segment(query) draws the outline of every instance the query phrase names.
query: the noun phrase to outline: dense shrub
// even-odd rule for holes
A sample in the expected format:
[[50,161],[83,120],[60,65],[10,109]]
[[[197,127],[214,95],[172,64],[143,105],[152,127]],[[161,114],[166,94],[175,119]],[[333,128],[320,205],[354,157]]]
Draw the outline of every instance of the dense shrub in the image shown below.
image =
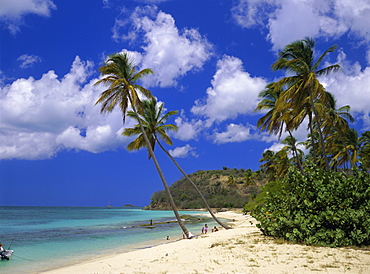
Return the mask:
[[328,172],[311,167],[306,169],[304,175],[291,167],[286,177],[280,181],[272,183],[273,187],[269,187],[269,191],[265,191],[261,194],[264,198],[263,204],[257,206],[251,213],[260,223],[258,228],[266,235],[311,245],[319,245],[332,247],[354,245],[359,246],[370,245],[370,174],[363,171],[355,170],[351,176],[338,172]]

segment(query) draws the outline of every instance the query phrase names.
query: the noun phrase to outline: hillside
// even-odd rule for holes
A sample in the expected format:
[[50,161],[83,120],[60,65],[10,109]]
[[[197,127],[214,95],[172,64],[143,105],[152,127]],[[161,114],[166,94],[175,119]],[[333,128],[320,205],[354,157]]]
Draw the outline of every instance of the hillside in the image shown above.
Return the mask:
[[[233,169],[223,168],[223,170],[198,171],[192,174],[188,175],[200,190],[206,199],[210,207],[214,208],[233,207],[242,207],[251,197],[255,197],[260,190],[261,181],[259,180],[248,179],[246,170],[242,169]],[[187,179],[184,177],[171,185],[170,189],[176,204],[179,209],[194,209],[205,208],[205,206],[195,189]],[[145,209],[171,209],[165,192],[164,190],[153,193],[150,205]]]

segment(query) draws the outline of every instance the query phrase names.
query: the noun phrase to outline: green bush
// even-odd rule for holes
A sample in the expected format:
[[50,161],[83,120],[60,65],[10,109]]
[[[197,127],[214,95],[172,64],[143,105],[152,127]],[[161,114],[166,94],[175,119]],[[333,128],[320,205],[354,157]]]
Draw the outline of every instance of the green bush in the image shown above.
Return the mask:
[[270,187],[266,186],[270,191],[264,190],[261,195],[264,199],[262,204],[256,206],[251,214],[260,222],[259,227],[264,234],[270,236],[304,244],[328,246],[332,247],[354,245],[359,246],[370,245],[370,174],[356,169],[351,176],[338,172],[328,172],[311,167],[305,169],[304,175],[295,169],[290,168],[286,177],[280,181],[272,183]]

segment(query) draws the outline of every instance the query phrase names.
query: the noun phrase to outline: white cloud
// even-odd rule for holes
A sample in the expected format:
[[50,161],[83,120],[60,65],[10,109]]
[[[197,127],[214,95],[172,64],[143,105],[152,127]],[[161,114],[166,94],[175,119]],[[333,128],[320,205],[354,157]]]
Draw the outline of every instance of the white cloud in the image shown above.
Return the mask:
[[1,112],[0,129],[0,158],[5,159],[43,159],[53,157],[59,150],[66,149],[86,150],[95,153],[116,148],[125,144],[126,138],[121,135],[122,129],[122,115],[117,109],[108,115],[100,115],[100,106],[93,106],[104,87],[92,86],[96,79],[87,82],[93,65],[91,62],[83,62],[77,56],[69,72],[60,81],[54,71],[50,71],[37,80],[32,77],[25,79],[19,79],[0,89],[0,108]]
[[41,62],[41,58],[39,56],[33,55],[23,54],[16,60],[21,62],[20,67],[23,68],[29,68],[33,66],[35,64],[33,63]]
[[[236,23],[245,28],[249,28],[254,26],[259,25],[263,26],[265,18],[268,14],[269,5],[273,7],[275,0],[240,0],[239,2],[235,1],[236,5],[234,5],[231,11],[234,19]],[[260,16],[264,14],[266,16]]]
[[196,148],[192,147],[188,144],[182,147],[177,147],[173,150],[169,150],[169,152],[171,155],[171,156],[179,158],[185,158],[190,156],[197,157],[198,157],[197,153],[195,151]]
[[267,83],[265,79],[258,77],[251,77],[249,73],[244,71],[242,65],[242,61],[238,58],[225,55],[217,64],[217,70],[211,82],[212,86],[207,89],[207,98],[203,101],[197,100],[191,110],[193,114],[205,116],[207,119],[207,126],[211,126],[215,122],[221,122],[227,119],[235,118],[239,115],[252,114],[257,104],[258,96],[259,92],[264,89]]
[[282,150],[282,148],[286,145],[279,143],[273,143],[270,147],[264,150],[265,153],[268,150],[270,150],[276,153],[277,152],[281,150]]
[[197,137],[203,128],[204,126],[204,122],[200,120],[191,120],[189,121],[185,116],[183,111],[182,111],[180,116],[179,116],[175,119],[175,123],[179,130],[171,134],[178,140],[186,141],[194,139],[197,139]]
[[367,117],[369,116],[370,112],[370,73],[370,66],[362,69],[359,63],[357,62],[353,64],[348,61],[344,53],[340,53],[338,61],[341,65],[343,69],[342,71],[332,74],[328,77],[322,78],[322,82],[326,89],[334,95],[337,101],[337,108],[341,107],[345,105],[350,105],[352,114],[358,115],[360,119],[362,118],[366,128],[370,127],[370,122]]
[[341,36],[349,31],[353,35],[366,42],[370,42],[370,2],[366,0],[353,1],[349,0],[305,0],[301,1],[291,0],[239,0],[232,10],[233,16],[236,22],[243,27],[248,28],[256,26],[267,26],[269,30],[268,39],[272,42],[274,50],[276,50],[295,40],[303,38],[307,36],[313,37],[317,37],[321,36],[326,37]]
[[252,128],[256,129],[254,127],[248,124],[244,126],[245,125],[239,124],[234,124],[232,123],[227,126],[227,130],[223,132],[216,132],[214,135],[214,142],[218,144],[230,143],[241,142],[252,139],[254,138],[254,134],[250,133]]
[[172,16],[161,11],[158,12],[155,7],[147,7],[143,8],[138,8],[131,14],[132,26],[131,31],[124,35],[119,35],[119,29],[128,23],[124,20],[117,20],[114,29],[114,38],[120,38],[134,42],[139,41],[143,38],[143,47],[144,51],[141,62],[139,66],[145,68],[151,68],[156,74],[146,77],[143,81],[144,85],[149,87],[154,86],[167,87],[176,85],[179,78],[187,74],[188,72],[201,69],[204,63],[209,59],[212,54],[212,45],[194,29],[186,29],[179,31],[175,25],[175,21]]
[[56,9],[56,5],[50,0],[0,0],[0,20],[4,22],[6,26],[13,34],[17,33],[20,29],[20,27],[23,23],[23,17],[28,14],[34,14],[42,16],[50,16],[51,10]]

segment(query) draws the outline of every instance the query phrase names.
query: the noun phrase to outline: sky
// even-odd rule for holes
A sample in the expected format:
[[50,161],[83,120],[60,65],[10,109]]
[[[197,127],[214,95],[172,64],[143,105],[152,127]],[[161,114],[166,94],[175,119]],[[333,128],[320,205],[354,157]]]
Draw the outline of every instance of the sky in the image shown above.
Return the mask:
[[[258,95],[267,84],[284,76],[283,72],[272,72],[271,67],[284,45],[310,36],[316,40],[316,54],[320,55],[334,43],[339,47],[324,60],[323,65],[340,64],[343,70],[320,79],[326,89],[334,95],[338,106],[350,105],[355,122],[351,124],[360,134],[370,128],[370,0],[362,0],[104,0],[96,1],[78,0],[0,0],[0,205],[53,206],[96,206],[149,205],[151,194],[164,188],[152,161],[148,160],[146,150],[127,152],[126,147],[132,139],[122,135],[123,127],[132,127],[136,123],[129,119],[122,123],[122,115],[118,109],[109,114],[100,114],[100,107],[94,105],[105,86],[93,86],[101,77],[98,70],[108,55],[119,52],[126,52],[134,59],[138,69],[150,68],[155,72],[139,83],[150,90],[167,111],[178,110],[178,114],[168,121],[178,126],[179,130],[170,134],[174,145],[166,147],[188,174],[201,170],[230,168],[259,170],[261,154],[268,149],[279,150],[281,146],[276,136],[270,136],[256,128],[257,120],[264,114],[253,112],[259,101]],[[181,174],[162,151],[155,149],[168,185],[181,178]],[[301,141],[307,136],[305,124],[293,134]]]

